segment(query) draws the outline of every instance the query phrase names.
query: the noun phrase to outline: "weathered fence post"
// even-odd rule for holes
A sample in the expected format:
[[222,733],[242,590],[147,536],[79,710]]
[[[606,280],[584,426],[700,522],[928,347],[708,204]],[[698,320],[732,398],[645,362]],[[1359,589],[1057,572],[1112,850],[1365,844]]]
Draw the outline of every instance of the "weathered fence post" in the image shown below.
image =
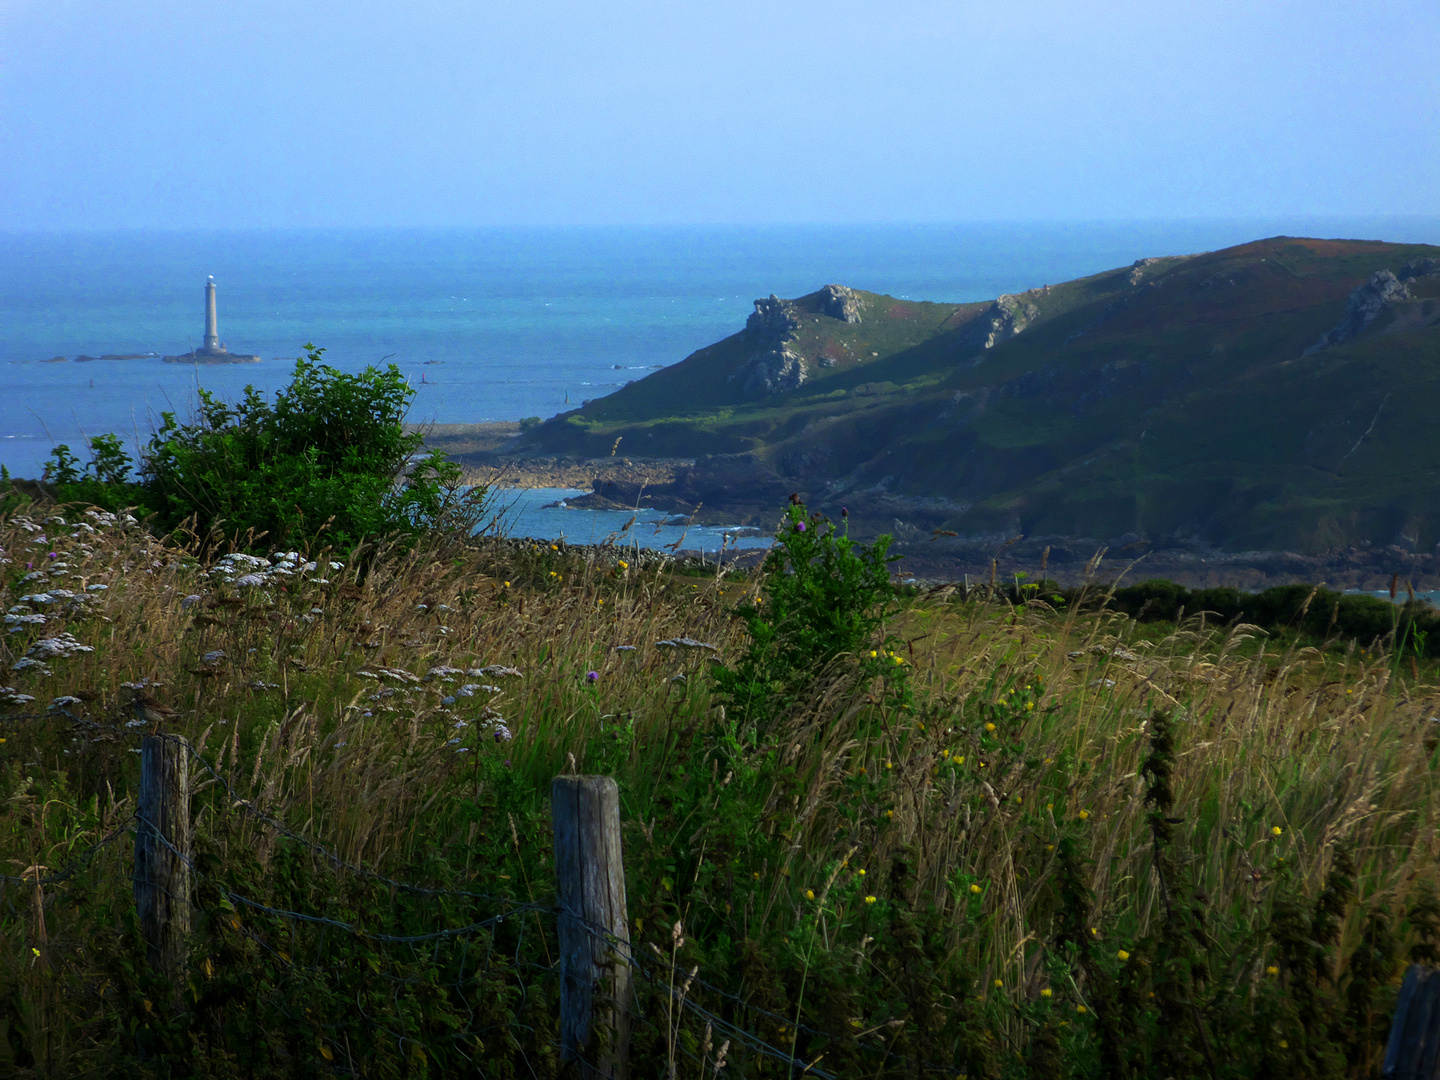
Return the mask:
[[1440,1076],[1440,970],[1413,964],[1406,971],[1397,1003],[1381,1075],[1388,1080],[1437,1080]]
[[175,735],[150,735],[142,740],[140,789],[138,797],[133,888],[138,917],[147,946],[147,962],[173,980],[184,971],[191,924],[191,843],[189,765],[189,744]]
[[559,915],[560,975],[560,1029],[562,1062],[576,1062],[583,1080],[623,1080],[627,1073],[631,984],[627,906],[619,820],[618,788],[613,778],[597,776],[559,776],[552,782],[552,815]]

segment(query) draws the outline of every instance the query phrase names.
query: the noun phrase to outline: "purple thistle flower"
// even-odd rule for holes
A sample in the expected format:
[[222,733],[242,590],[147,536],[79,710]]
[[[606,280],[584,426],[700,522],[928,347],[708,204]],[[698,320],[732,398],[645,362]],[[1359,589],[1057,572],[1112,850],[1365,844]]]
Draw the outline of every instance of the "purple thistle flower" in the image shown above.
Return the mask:
[[598,682],[599,674],[596,670],[587,671],[586,677],[586,681],[590,683]]
[[800,532],[804,532],[806,530],[806,526],[805,522],[801,521],[796,523],[796,531]]
[[847,506],[842,506],[841,513],[842,519],[848,519],[849,514]]

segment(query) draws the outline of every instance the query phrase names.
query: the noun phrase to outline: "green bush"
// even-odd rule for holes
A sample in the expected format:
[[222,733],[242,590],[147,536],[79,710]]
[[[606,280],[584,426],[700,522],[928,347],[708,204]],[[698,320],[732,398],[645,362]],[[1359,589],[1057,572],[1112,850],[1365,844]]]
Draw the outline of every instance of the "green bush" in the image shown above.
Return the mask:
[[82,502],[112,511],[137,505],[143,498],[139,486],[129,477],[134,463],[115,434],[105,434],[90,438],[91,461],[81,470],[79,460],[65,443],[58,445],[51,451],[51,459],[44,468],[43,479],[55,485],[56,498],[62,502]]
[[904,665],[882,648],[871,649],[873,637],[894,609],[889,605],[895,595],[888,571],[890,536],[881,536],[871,545],[861,545],[838,532],[830,521],[820,514],[806,515],[804,505],[796,501],[790,508],[764,565],[763,597],[736,607],[733,613],[745,622],[750,638],[749,649],[734,668],[717,669],[716,684],[730,706],[733,720],[742,723],[760,722],[789,709],[829,663],[844,654],[857,654],[864,670],[873,672]]
[[307,359],[297,360],[291,383],[275,394],[273,404],[251,385],[234,406],[202,388],[196,418],[184,425],[169,411],[143,451],[139,482],[128,479],[132,463],[114,434],[91,439],[92,461],[82,472],[69,446],[56,446],[45,472],[61,501],[89,502],[112,509],[131,504],[150,512],[154,526],[168,532],[192,523],[201,532],[216,527],[243,543],[260,543],[269,548],[322,542],[346,549],[367,538],[441,528],[472,529],[480,515],[486,490],[462,488],[460,466],[439,455],[421,455],[422,434],[404,432],[403,421],[415,392],[395,365],[348,375],[320,362],[324,351],[307,344]]

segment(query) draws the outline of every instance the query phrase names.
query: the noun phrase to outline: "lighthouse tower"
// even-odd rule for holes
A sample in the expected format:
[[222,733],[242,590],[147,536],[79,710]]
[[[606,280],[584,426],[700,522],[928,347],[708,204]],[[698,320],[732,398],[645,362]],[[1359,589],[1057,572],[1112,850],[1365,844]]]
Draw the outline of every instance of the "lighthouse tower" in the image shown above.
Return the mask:
[[218,335],[216,288],[213,276],[210,276],[205,286],[205,327],[202,347],[179,355],[162,357],[165,362],[197,364],[248,363],[259,362],[262,358],[257,355],[229,353]]
[[208,354],[219,353],[225,351],[218,338],[216,291],[214,280],[212,275],[208,280],[205,289],[205,305],[206,309],[204,342],[201,351]]

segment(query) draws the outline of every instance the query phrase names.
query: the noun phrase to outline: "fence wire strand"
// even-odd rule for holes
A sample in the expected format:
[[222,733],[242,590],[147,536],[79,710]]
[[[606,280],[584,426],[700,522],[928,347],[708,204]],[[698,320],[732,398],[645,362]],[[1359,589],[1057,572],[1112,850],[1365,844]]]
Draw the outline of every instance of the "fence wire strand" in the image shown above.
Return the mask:
[[[231,904],[271,917],[345,933],[361,940],[384,945],[411,946],[456,940],[517,919],[518,933],[510,969],[521,999],[507,1030],[536,1032],[518,1019],[530,993],[524,970],[548,977],[558,975],[558,968],[523,961],[526,914],[570,919],[616,952],[635,976],[732,1045],[725,1071],[743,1076],[742,1053],[747,1052],[785,1065],[792,1076],[837,1080],[837,1075],[818,1067],[819,1058],[809,1063],[695,1000],[697,995],[680,989],[686,984],[749,1015],[770,1020],[814,1038],[829,1041],[833,1036],[791,1017],[768,1010],[660,957],[646,957],[578,913],[538,902],[519,903],[509,898],[471,890],[432,887],[403,882],[357,864],[287,826],[274,814],[240,795],[230,780],[180,736],[129,730],[74,715],[62,707],[42,713],[4,715],[4,722],[64,718],[76,725],[115,738],[141,738],[150,734],[181,744],[195,764],[222,787],[234,807],[318,856],[336,868],[415,896],[458,898],[506,905],[507,910],[462,926],[409,935],[372,932],[355,923],[269,905],[222,885],[219,892]],[[179,851],[153,824],[136,813],[55,872],[38,879],[39,886],[59,884],[78,874],[99,851],[141,824],[190,869],[197,879],[206,879],[191,856]],[[632,1003],[625,1007],[630,1018],[664,1041],[672,1053],[683,1055],[704,1070],[715,1065],[682,1044],[677,1031],[664,1030]],[[926,1072],[949,1073],[953,1068],[918,1060],[883,1047],[857,1043],[858,1050]],[[463,966],[454,981],[441,984],[458,992],[472,1014],[464,994],[467,982],[486,978],[490,974],[493,940],[483,965],[466,977]],[[493,1024],[477,1030],[467,1026],[452,1033],[455,1041],[493,1031]],[[35,876],[0,875],[0,883],[35,886]],[[433,1052],[431,1045],[406,1033],[388,1033],[401,1042],[409,1041]],[[301,965],[318,976],[328,973],[325,965]],[[262,947],[275,951],[252,933]]]

